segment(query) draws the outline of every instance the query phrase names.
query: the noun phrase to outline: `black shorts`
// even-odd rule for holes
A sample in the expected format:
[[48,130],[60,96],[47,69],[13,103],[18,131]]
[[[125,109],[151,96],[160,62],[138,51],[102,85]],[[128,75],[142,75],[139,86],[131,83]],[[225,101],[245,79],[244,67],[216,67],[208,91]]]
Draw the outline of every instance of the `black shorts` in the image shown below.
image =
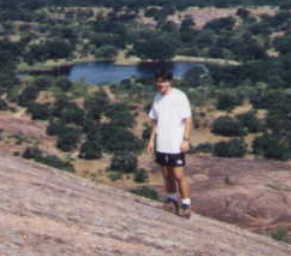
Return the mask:
[[175,154],[167,153],[156,152],[156,162],[162,166],[169,167],[176,167],[185,166],[185,153],[179,153]]

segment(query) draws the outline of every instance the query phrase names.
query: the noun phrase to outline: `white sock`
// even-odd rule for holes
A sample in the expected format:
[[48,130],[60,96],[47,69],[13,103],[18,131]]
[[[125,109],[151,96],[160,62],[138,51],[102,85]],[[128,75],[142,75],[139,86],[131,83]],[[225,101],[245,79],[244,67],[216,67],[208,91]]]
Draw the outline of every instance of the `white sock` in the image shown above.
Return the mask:
[[186,199],[182,199],[182,204],[189,205],[191,205],[191,199],[189,198],[184,198]]
[[177,201],[179,200],[177,193],[172,193],[170,194],[169,195],[168,193],[167,198],[172,200]]

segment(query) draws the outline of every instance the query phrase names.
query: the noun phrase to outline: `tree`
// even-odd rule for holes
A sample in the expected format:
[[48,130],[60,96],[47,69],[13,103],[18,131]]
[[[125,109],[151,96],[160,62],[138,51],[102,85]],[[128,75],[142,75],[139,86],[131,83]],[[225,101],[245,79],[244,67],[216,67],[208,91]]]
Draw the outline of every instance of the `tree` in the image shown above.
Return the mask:
[[105,45],[101,47],[97,49],[96,48],[95,55],[98,58],[103,58],[109,60],[114,60],[117,56],[118,52],[117,48],[111,45]]
[[192,87],[207,86],[211,84],[212,80],[210,74],[203,66],[198,65],[194,67],[185,72],[185,73],[183,76],[183,84],[184,84],[188,87]]
[[140,39],[134,42],[133,48],[133,52],[139,57],[144,60],[148,59],[157,60],[167,60],[172,58],[176,55],[177,44],[176,40],[171,37],[169,37],[165,35],[158,35],[145,40],[147,39]]

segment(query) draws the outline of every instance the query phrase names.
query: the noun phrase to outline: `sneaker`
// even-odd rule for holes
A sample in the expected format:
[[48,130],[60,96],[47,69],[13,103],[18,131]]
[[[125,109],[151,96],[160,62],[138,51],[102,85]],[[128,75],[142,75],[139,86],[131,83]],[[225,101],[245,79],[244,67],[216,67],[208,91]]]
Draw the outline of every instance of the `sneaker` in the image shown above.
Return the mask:
[[180,212],[180,216],[184,217],[189,219],[191,216],[191,205],[186,204],[182,204],[181,207]]
[[175,214],[179,215],[179,211],[180,205],[179,207],[179,202],[173,199],[169,198],[165,200],[163,206],[164,210],[169,211],[167,212],[171,212]]

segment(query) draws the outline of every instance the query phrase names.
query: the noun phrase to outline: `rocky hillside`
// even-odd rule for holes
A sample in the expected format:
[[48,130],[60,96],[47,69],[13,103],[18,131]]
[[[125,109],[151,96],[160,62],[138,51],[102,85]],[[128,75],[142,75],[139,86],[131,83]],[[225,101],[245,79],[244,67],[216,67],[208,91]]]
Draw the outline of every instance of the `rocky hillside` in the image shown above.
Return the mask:
[[[284,240],[291,242],[290,222],[291,218],[291,163],[267,160],[259,160],[235,158],[221,158],[197,154],[188,156],[187,172],[189,176],[192,191],[191,195],[193,202],[193,207],[198,214],[216,219],[222,221],[229,222],[248,229],[248,230],[268,235],[281,229],[287,232]],[[165,191],[162,185],[155,186],[161,194]],[[151,172],[159,175],[154,166]]]
[[232,225],[221,223],[195,214],[190,221],[160,210],[160,204],[133,195],[105,185],[91,183],[87,180],[50,168],[1,153],[0,158],[0,256],[60,255],[64,256],[73,255],[100,255],[104,256],[115,255],[155,255],[224,256],[228,255],[261,256],[286,256],[291,255],[291,247],[286,244],[277,242],[265,237],[250,233]]

